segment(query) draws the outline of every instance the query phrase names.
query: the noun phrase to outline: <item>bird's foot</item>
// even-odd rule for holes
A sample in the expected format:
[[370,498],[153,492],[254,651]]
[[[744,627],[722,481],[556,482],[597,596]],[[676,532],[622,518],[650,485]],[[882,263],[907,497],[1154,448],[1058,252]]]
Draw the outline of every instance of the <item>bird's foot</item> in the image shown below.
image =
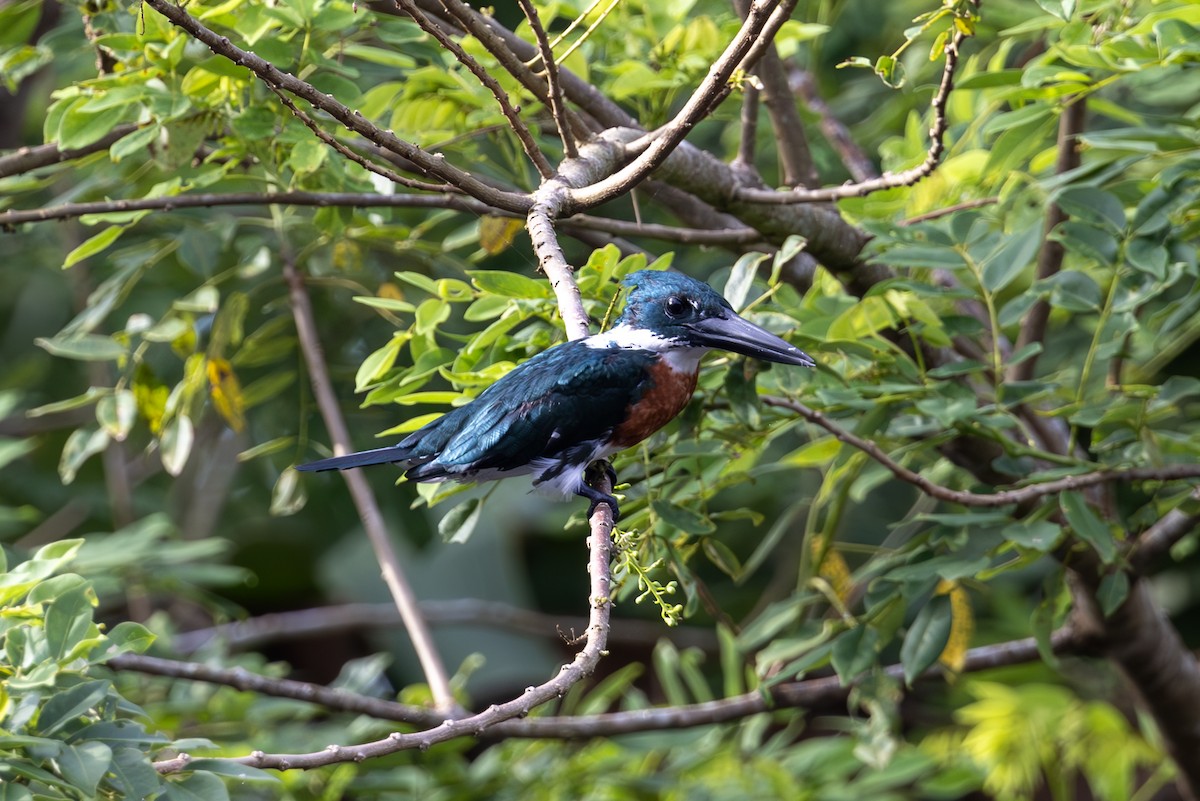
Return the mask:
[[589,520],[599,504],[604,503],[611,509],[614,523],[620,519],[620,512],[618,502],[614,496],[596,489],[591,485],[598,482],[602,477],[607,479],[610,487],[615,487],[617,480],[616,474],[610,463],[605,460],[597,460],[589,465],[584,474],[584,481],[575,493],[590,500],[587,516]]

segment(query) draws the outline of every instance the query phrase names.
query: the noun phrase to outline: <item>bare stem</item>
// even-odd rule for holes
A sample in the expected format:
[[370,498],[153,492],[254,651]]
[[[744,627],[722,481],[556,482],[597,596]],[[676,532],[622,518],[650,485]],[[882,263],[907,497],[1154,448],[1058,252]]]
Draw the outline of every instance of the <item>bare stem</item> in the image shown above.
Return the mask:
[[544,154],[539,150],[530,131],[509,99],[507,94],[496,79],[487,72],[484,68],[438,25],[421,11],[412,0],[396,0],[397,6],[410,16],[427,33],[452,54],[492,93],[529,159],[544,179],[555,172]]
[[[398,557],[391,543],[378,505],[368,483],[360,471],[342,471],[342,473],[382,571],[382,575],[407,629],[431,691],[436,708],[444,714],[453,714],[459,709],[451,691],[448,675],[437,651],[428,627],[420,613],[415,595],[404,574]],[[345,454],[351,450],[351,440],[332,387],[316,331],[316,324],[306,286],[296,266],[285,257],[283,270],[288,286],[298,337],[318,405],[337,454]]]
[[897,173],[888,173],[880,177],[842,186],[817,189],[799,188],[784,192],[749,188],[740,189],[736,198],[747,202],[771,204],[822,203],[847,198],[864,196],[882,190],[903,186],[911,186],[931,174],[937,166],[945,149],[944,138],[947,127],[946,108],[959,58],[961,45],[967,36],[957,29],[945,46],[945,64],[940,85],[931,102],[933,120],[930,131],[930,146],[923,162],[916,167]]
[[1109,482],[1149,480],[1168,481],[1200,477],[1200,464],[1175,464],[1158,467],[1142,467],[1118,469],[1105,469],[1055,480],[987,494],[952,489],[934,483],[920,474],[901,465],[889,456],[875,443],[857,436],[833,422],[823,414],[793,400],[763,395],[762,401],[768,405],[791,410],[832,434],[837,439],[861,450],[885,467],[899,479],[913,485],[926,494],[943,501],[967,506],[991,508],[1021,503],[1061,492],[1075,490]]
[[554,58],[552,48],[544,27],[532,0],[518,0],[520,6],[529,23],[537,41],[548,88],[551,112],[564,147],[566,158],[576,158],[578,153],[566,116],[566,107],[562,88],[558,76],[558,68]]

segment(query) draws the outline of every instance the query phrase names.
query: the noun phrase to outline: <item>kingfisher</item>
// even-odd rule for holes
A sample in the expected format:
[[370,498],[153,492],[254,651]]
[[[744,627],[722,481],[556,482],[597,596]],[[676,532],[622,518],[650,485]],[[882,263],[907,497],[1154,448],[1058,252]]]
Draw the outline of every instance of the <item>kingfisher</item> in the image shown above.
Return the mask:
[[701,358],[708,350],[719,349],[782,364],[813,367],[816,363],[805,353],[778,336],[738,316],[726,299],[706,284],[676,272],[640,270],[623,279],[629,290],[622,314],[608,331],[548,348],[506,374],[469,403],[448,412],[392,446],[333,457],[297,466],[302,471],[328,471],[391,463],[402,465],[406,479],[431,483],[448,479],[479,482],[532,474],[534,486],[567,497],[577,495],[590,501],[588,517],[601,502],[609,506],[616,521],[620,515],[617,499],[592,487],[587,480],[588,467],[597,462],[613,477],[607,458],[644,440],[678,415],[691,399],[696,388]]

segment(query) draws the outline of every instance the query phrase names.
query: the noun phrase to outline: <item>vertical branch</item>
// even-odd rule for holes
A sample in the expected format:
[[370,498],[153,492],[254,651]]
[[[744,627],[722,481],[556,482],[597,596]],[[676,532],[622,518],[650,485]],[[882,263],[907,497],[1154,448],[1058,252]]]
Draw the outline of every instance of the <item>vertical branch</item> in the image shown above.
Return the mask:
[[574,158],[578,155],[574,140],[566,116],[565,102],[561,84],[558,78],[558,71],[549,40],[532,0],[517,0],[529,22],[537,41],[549,91],[550,109],[564,147],[564,152],[568,158]]
[[755,158],[758,123],[759,97],[759,91],[754,85],[747,83],[744,88],[740,122],[740,136],[737,154],[733,161],[732,166],[739,171],[751,175],[755,175]]
[[[777,149],[782,170],[782,182],[788,186],[817,187],[820,182],[811,154],[802,120],[798,112],[785,67],[773,43],[767,45],[765,51],[755,69],[755,74],[762,83],[763,97],[776,139]],[[748,13],[750,0],[735,0],[734,4],[739,15],[745,20]]]
[[[432,636],[419,610],[416,598],[404,574],[397,555],[389,539],[380,509],[370,488],[360,471],[341,472],[382,570],[382,575],[408,632],[439,712],[451,713],[458,709],[450,688],[448,675],[433,642]],[[339,409],[316,333],[316,325],[310,299],[302,277],[289,256],[284,255],[283,273],[289,287],[290,302],[302,351],[319,408],[337,453],[343,454],[351,451],[349,433]]]
[[[1060,175],[1080,165],[1080,160],[1077,143],[1077,135],[1083,130],[1086,114],[1086,98],[1081,96],[1068,104],[1060,116],[1056,173]],[[1061,268],[1065,251],[1060,243],[1051,239],[1050,234],[1057,225],[1066,220],[1066,215],[1057,204],[1051,204],[1048,209],[1043,233],[1043,243],[1037,259],[1036,279],[1041,281],[1055,275]],[[1039,299],[1029,311],[1021,327],[1016,345],[1018,351],[1027,345],[1044,340],[1050,309],[1048,301]],[[1023,381],[1032,379],[1038,356],[1033,355],[1013,367],[1009,372],[1009,381]]]

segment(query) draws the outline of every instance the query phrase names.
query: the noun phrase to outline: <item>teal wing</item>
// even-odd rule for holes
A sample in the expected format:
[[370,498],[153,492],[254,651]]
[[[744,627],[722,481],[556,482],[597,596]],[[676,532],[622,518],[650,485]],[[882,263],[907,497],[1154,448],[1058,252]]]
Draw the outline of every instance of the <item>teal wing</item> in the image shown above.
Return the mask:
[[575,340],[545,351],[504,376],[469,404],[454,410],[399,444],[416,465],[406,474],[415,481],[470,475],[483,470],[500,471],[521,470],[537,459],[563,459],[571,449],[605,440],[644,391],[647,371],[657,357],[648,351],[615,348],[595,349]]

